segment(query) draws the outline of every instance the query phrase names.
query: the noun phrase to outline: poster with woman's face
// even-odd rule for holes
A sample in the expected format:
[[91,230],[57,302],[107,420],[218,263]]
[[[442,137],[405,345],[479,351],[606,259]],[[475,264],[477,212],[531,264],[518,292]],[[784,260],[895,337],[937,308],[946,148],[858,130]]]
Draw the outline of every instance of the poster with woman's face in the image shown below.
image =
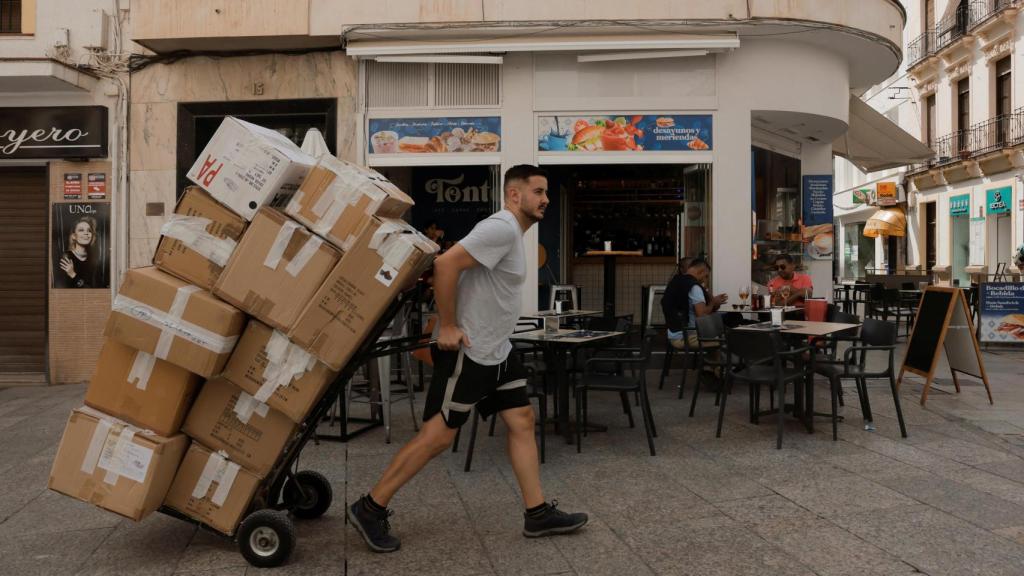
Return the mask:
[[83,202],[79,203],[54,203],[52,218],[52,267],[53,289],[103,289],[110,287],[109,258],[110,248],[109,215],[110,203]]

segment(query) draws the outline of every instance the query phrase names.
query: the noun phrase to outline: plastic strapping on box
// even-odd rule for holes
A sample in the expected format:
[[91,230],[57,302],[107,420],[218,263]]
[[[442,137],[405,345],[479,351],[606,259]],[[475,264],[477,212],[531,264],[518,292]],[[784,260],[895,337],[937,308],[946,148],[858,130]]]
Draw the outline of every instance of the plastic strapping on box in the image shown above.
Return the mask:
[[[192,294],[200,291],[200,288],[192,285],[186,285],[177,289],[175,296],[167,313],[167,317],[171,322],[180,321],[187,306],[188,301]],[[154,354],[157,358],[166,359],[172,345],[175,334],[171,330],[164,328],[161,332]]]
[[106,419],[99,419],[95,428],[87,450],[81,467],[81,471],[89,475],[93,474],[100,457],[103,446],[112,427],[112,423]]
[[[111,460],[117,463],[117,468],[124,467],[123,458],[135,435],[135,431],[130,427],[125,426],[121,429],[113,451]],[[107,468],[107,472],[104,477],[104,483],[111,485],[115,485],[120,474],[115,469]]]
[[147,389],[148,383],[155,365],[156,357],[142,351],[137,351],[127,379],[128,383],[135,383],[136,388],[143,391]]
[[323,243],[323,239],[311,234],[306,242],[285,268],[286,272],[295,278],[299,274],[321,247]]
[[[109,435],[113,430],[120,434],[113,455],[115,459],[120,459],[136,434],[152,436],[156,434],[150,430],[141,429],[119,419],[105,414],[88,406],[82,406],[75,411],[95,419],[97,423],[81,466],[81,471],[87,474],[92,475],[100,461]],[[109,484],[115,483],[118,474],[111,475],[111,471],[108,470],[103,481]]]
[[247,424],[251,418],[253,413],[265,418],[267,416],[269,408],[266,404],[257,400],[251,395],[241,390],[233,410],[241,424]]
[[[237,342],[238,336],[222,336],[211,331],[181,319],[161,310],[123,295],[119,294],[115,299],[112,305],[112,312],[119,312],[162,330],[161,341],[166,333],[184,339],[194,344],[218,354],[230,352]],[[167,359],[158,354],[154,353],[158,358]]]
[[285,208],[286,212],[292,213],[296,213],[301,211],[301,201],[304,196],[304,192],[300,189],[293,194],[288,204]]
[[217,479],[218,485],[211,498],[211,502],[218,507],[222,507],[229,495],[239,471],[240,467],[237,463],[226,461],[226,465],[224,466],[222,475]]
[[315,366],[315,358],[307,351],[289,341],[285,335],[275,329],[264,350],[267,356],[268,362],[263,374],[264,382],[254,396],[255,400],[262,402],[266,402],[278,388],[288,386],[292,380],[300,377]]
[[277,235],[264,261],[264,265],[272,269],[276,270],[293,235],[300,225],[288,219],[282,226]]
[[212,221],[206,218],[193,216],[187,216],[175,214],[161,227],[161,234],[183,242],[186,246],[217,265],[222,267],[226,265],[237,244],[233,238],[219,238],[208,232],[207,228]]

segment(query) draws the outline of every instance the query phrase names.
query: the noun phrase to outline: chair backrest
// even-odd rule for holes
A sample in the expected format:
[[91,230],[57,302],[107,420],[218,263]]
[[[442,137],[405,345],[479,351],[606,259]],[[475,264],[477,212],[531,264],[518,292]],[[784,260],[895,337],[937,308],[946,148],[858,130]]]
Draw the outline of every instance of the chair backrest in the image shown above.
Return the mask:
[[804,303],[804,311],[805,319],[809,321],[816,321],[820,322],[826,320],[828,312],[828,302],[823,299],[807,299]]
[[548,309],[552,311],[555,307],[555,300],[561,300],[569,304],[563,304],[563,310],[576,310],[580,309],[580,288],[576,285],[552,285],[550,292]]
[[641,323],[642,331],[645,332],[650,328],[657,326],[660,327],[664,325],[665,321],[659,304],[664,294],[666,287],[665,285],[653,285],[644,287],[642,295],[643,299],[641,303],[642,311]]
[[707,339],[712,338],[719,338],[723,336],[725,332],[725,326],[723,316],[718,313],[701,316],[697,316],[695,320],[696,330],[698,337]]
[[831,320],[833,322],[839,323],[858,324],[860,323],[860,317],[856,315],[844,312],[840,310],[836,310],[833,314]]
[[880,303],[883,299],[885,290],[884,286],[880,283],[875,283],[877,284],[872,284],[869,290],[869,297],[872,301]]
[[730,354],[739,358],[749,365],[759,363],[772,358],[777,359],[777,353],[780,348],[779,333],[775,331],[757,330],[733,329],[726,332],[726,345]]
[[911,281],[907,282],[902,282],[901,285],[901,289],[904,290],[914,290],[915,288],[915,283]]
[[901,296],[900,295],[899,289],[893,288],[883,288],[883,302],[889,305],[898,305],[900,301]]
[[896,344],[898,333],[898,326],[894,323],[869,318],[864,320],[861,330],[861,341],[869,346],[890,346]]

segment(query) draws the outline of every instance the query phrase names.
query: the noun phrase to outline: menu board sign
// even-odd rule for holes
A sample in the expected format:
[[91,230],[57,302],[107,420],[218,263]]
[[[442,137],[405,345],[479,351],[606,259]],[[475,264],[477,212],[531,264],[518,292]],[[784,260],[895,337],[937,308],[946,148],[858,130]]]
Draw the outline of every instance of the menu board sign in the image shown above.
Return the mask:
[[1024,343],[1024,284],[1005,282],[992,282],[980,284],[980,300],[979,319],[980,341],[985,342],[999,342]]
[[371,155],[406,153],[456,153],[499,152],[501,148],[501,117],[435,117],[433,118],[377,118],[369,120],[368,131],[369,136],[368,149]]
[[712,115],[640,115],[623,114],[602,116],[538,116],[537,150],[547,152],[609,152],[678,151],[709,151],[713,149]]
[[832,260],[834,244],[833,215],[833,175],[828,175],[803,175],[802,180],[802,210],[803,222],[802,235],[805,246],[805,256],[811,259],[820,260]]

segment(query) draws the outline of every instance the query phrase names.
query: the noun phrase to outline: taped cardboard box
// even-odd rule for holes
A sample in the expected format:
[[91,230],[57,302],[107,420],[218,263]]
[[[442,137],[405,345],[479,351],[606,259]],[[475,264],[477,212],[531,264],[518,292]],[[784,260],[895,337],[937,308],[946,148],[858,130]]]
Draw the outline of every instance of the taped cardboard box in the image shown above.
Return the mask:
[[194,399],[202,380],[198,375],[113,340],[107,338],[99,357],[96,370],[85,395],[85,404],[91,407],[163,436],[170,436],[177,433]]
[[199,187],[191,186],[186,189],[173,214],[161,228],[161,239],[152,262],[160,269],[206,290],[211,289],[227,263],[246,227],[246,221],[219,203]]
[[214,294],[267,324],[285,332],[292,326],[308,300],[312,297],[341,256],[339,251],[275,209],[263,208],[256,215],[214,288]]
[[289,341],[284,334],[254,320],[249,323],[226,366],[222,375],[259,401],[267,403],[271,408],[281,412],[294,422],[301,423],[334,379],[336,373],[315,358],[311,353]]
[[352,355],[357,347],[402,289],[408,287],[432,262],[439,247],[402,220],[371,217],[361,232],[351,250],[346,253],[305,309],[289,335],[292,341],[310,350],[320,360],[335,370],[340,370]]
[[300,188],[287,205],[285,212],[342,250],[347,250],[354,244],[357,234],[368,216],[401,218],[414,203],[412,199],[379,173],[373,170],[343,161],[329,155],[324,155],[318,161],[317,166],[312,169]]
[[260,207],[266,205],[283,207],[290,199],[316,161],[283,135],[275,131],[231,117],[226,117],[187,174],[188,179],[206,190],[216,199],[246,220],[251,220]]
[[185,456],[164,501],[165,505],[223,533],[233,535],[247,510],[260,482],[259,477],[232,461],[222,452],[215,452],[193,441]]
[[246,317],[242,312],[216,298],[211,294],[152,267],[128,270],[125,274],[118,294],[114,300],[105,330],[106,336],[207,378],[220,372],[234,347],[244,327]]
[[231,459],[261,477],[268,474],[296,429],[296,425],[283,414],[258,401],[223,377],[206,381],[184,424],[182,430],[192,438],[213,449],[225,451]]
[[157,509],[163,501],[188,446],[189,439],[182,434],[165,437],[131,426],[124,422],[87,407],[82,407],[72,411],[59,446],[50,475],[48,486],[52,490],[95,505],[134,520],[141,520]]

